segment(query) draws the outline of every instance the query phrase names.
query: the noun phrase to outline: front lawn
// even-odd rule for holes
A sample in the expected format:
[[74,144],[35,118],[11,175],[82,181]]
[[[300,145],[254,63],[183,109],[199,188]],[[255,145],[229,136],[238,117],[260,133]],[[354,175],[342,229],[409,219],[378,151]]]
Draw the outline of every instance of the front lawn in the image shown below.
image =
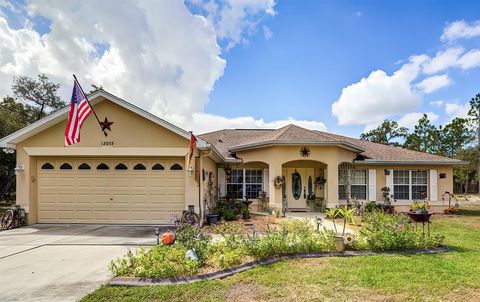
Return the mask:
[[446,236],[446,244],[452,248],[452,252],[430,255],[421,254],[413,255],[382,255],[347,258],[329,258],[290,260],[256,268],[223,280],[208,281],[176,286],[118,287],[104,286],[86,297],[81,301],[250,301],[254,300],[297,301],[340,300],[398,301],[411,300],[476,301],[480,299],[480,205],[477,204],[461,211],[462,217],[436,217],[433,221],[433,230]]

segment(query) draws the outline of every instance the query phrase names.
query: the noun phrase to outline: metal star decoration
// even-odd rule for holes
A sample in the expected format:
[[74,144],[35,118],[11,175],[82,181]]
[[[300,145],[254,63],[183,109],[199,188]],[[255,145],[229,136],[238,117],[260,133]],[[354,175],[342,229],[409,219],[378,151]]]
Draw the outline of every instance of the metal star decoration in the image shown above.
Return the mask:
[[310,153],[310,149],[307,147],[302,147],[300,150],[300,155],[303,157],[309,157]]
[[106,137],[107,135],[106,129],[107,130],[111,131],[111,130],[110,126],[114,123],[113,122],[109,122],[106,116],[103,122],[100,122],[101,127],[103,132]]

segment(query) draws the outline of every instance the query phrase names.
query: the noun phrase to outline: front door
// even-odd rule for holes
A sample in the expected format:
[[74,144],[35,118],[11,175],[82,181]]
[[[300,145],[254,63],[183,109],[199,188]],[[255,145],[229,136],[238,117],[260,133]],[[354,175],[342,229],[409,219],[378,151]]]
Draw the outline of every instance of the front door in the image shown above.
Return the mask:
[[313,186],[314,178],[314,168],[288,168],[284,170],[287,173],[285,174],[286,180],[286,188],[287,206],[289,210],[307,210],[307,198],[309,194],[313,192],[314,188]]

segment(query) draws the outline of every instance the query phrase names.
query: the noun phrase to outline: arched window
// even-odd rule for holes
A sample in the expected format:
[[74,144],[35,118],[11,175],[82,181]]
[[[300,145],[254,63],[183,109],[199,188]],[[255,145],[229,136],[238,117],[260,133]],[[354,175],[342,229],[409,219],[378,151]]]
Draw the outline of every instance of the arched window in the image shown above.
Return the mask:
[[126,170],[128,169],[126,165],[122,163],[120,163],[115,166],[115,170]]
[[152,168],[152,170],[164,170],[164,167],[160,164],[159,163],[155,164]]
[[183,170],[183,167],[177,163],[173,164],[170,168],[170,170],[178,171],[179,170]]
[[135,165],[133,169],[136,170],[146,170],[146,168],[143,164],[139,163]]
[[83,163],[79,165],[78,168],[80,170],[90,170],[91,168],[87,163]]
[[96,168],[98,170],[109,170],[109,166],[107,164],[103,163],[99,164]]
[[60,167],[61,170],[71,170],[72,168],[72,166],[71,165],[67,163],[63,163]]
[[42,170],[49,170],[54,169],[54,166],[50,163],[44,163],[41,167]]

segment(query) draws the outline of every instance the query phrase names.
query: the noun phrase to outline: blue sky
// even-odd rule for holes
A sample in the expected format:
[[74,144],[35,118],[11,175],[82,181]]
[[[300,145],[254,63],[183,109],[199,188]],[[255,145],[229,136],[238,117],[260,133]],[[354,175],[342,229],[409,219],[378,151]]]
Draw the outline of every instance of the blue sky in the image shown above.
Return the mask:
[[[387,6],[384,1],[279,1],[276,7],[278,14],[265,22],[274,34],[267,41],[260,30],[248,43],[223,54],[228,63],[225,74],[216,84],[206,111],[229,116],[252,115],[270,120],[279,119],[291,116],[297,119],[322,120],[331,131],[357,135],[363,130],[363,126],[338,126],[337,120],[331,113],[331,105],[340,95],[342,88],[368,75],[372,70],[381,69],[390,74],[398,68],[398,62],[407,60],[410,55],[424,53],[432,55],[446,46],[439,40],[446,23],[458,20],[477,20],[480,7],[480,1],[389,1]],[[432,107],[428,102],[437,100],[465,102],[480,91],[480,69],[466,71],[455,70],[449,71],[455,83],[425,97],[418,111],[433,111],[441,116],[438,123],[446,119],[443,108]],[[471,47],[480,46],[480,37],[464,44]]]
[[276,128],[288,123],[355,136],[377,125],[385,118],[399,120],[403,126],[411,127],[424,111],[438,124],[446,123],[456,116],[465,116],[469,99],[480,90],[480,16],[480,1],[354,1],[232,0],[169,0],[146,2],[134,0],[72,1],[0,1],[0,96],[10,94],[11,78],[20,75],[34,76],[41,72],[63,85],[60,94],[67,102],[71,88],[71,73],[77,74],[84,86],[94,83],[117,95],[186,129],[202,132],[225,128]]

